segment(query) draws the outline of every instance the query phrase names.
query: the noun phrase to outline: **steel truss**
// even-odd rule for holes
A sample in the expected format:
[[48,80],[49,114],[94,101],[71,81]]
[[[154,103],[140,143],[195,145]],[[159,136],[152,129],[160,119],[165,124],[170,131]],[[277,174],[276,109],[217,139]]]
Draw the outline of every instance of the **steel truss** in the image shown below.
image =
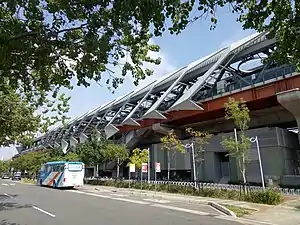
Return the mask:
[[[190,64],[185,66],[170,74],[149,84],[145,87],[138,89],[82,115],[70,121],[67,125],[58,127],[49,132],[37,140],[32,147],[43,146],[61,146],[65,149],[78,143],[86,140],[94,128],[104,132],[107,138],[111,138],[120,132],[119,128],[123,126],[132,126],[139,130],[142,121],[152,119],[166,120],[167,113],[180,110],[203,110],[200,103],[219,94],[236,89],[237,84],[244,86],[250,86],[259,81],[265,72],[278,67],[275,62],[263,63],[264,59],[261,55],[268,56],[274,48],[275,44],[275,40],[267,40],[266,33],[252,35],[225,48],[219,50]],[[255,65],[246,71],[241,69],[241,66],[255,59],[261,59],[261,63],[259,66]]]

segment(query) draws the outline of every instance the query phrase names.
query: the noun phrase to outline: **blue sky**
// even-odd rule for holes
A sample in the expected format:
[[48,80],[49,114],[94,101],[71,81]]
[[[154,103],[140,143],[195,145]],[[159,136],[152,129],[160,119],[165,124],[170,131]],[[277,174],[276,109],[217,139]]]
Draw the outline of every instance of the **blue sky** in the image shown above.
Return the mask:
[[[154,70],[154,75],[141,83],[141,85],[145,85],[152,80],[161,77],[178,68],[194,61],[234,42],[254,33],[252,30],[243,30],[241,24],[236,21],[236,15],[232,14],[228,8],[224,8],[218,11],[218,23],[216,29],[211,31],[209,18],[206,20],[202,19],[189,26],[183,33],[177,36],[166,34],[162,37],[153,39],[154,43],[160,45],[161,49],[160,53],[154,55],[162,57],[162,62],[160,66],[152,67]],[[110,93],[107,89],[96,84],[91,85],[89,88],[79,87],[75,87],[72,91],[67,93],[72,97],[70,102],[71,106],[69,114],[70,117],[76,117],[96,107],[122,95],[127,93],[135,88],[130,77],[127,77],[125,82],[114,94]],[[0,160],[4,155],[4,158],[9,158],[12,154],[13,148],[0,149]]]

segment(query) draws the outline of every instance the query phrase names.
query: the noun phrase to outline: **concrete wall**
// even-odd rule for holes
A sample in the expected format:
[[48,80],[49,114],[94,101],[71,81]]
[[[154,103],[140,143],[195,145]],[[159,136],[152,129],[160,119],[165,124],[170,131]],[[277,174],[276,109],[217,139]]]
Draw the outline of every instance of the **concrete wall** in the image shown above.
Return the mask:
[[[275,127],[270,128],[262,128],[250,130],[246,133],[249,137],[258,136],[263,169],[266,182],[268,178],[277,179],[285,175],[295,175],[296,166],[294,162],[293,162],[296,156],[296,151],[299,147],[297,135],[293,133],[283,129]],[[219,182],[222,177],[220,157],[220,153],[227,153],[220,143],[223,137],[233,136],[233,132],[220,134],[213,137],[208,145],[204,146],[205,150],[203,163],[197,163],[197,179],[203,181],[208,181]],[[249,162],[247,166],[247,178],[249,182],[261,183],[260,170],[256,145],[254,142],[249,151]],[[192,167],[191,152],[182,153],[170,151],[171,159],[171,170],[185,170],[192,171]],[[168,152],[161,149],[161,144],[154,144],[148,147],[151,149],[151,178],[154,178],[154,162],[161,162],[161,170],[167,171],[168,165]],[[230,181],[235,182],[242,180],[235,158],[229,157],[229,161]],[[189,142],[187,139],[184,144]]]

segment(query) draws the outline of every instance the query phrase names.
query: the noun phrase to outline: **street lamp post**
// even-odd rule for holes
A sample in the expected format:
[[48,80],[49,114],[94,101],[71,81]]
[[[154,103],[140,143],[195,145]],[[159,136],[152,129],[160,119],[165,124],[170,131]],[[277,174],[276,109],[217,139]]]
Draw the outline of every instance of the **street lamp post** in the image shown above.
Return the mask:
[[260,170],[262,185],[263,190],[265,190],[265,186],[264,177],[262,163],[261,159],[260,148],[258,138],[257,136],[250,138],[250,142],[255,143],[256,143],[256,145],[258,156]]
[[196,189],[196,182],[197,178],[196,171],[195,158],[194,143],[190,143],[192,144],[185,144],[184,147],[187,148],[191,148],[192,154],[193,171],[194,179],[194,184]]
[[148,175],[147,173],[148,177],[148,183],[150,183],[150,148],[148,148],[148,162],[147,167],[148,165],[147,171],[148,169]]

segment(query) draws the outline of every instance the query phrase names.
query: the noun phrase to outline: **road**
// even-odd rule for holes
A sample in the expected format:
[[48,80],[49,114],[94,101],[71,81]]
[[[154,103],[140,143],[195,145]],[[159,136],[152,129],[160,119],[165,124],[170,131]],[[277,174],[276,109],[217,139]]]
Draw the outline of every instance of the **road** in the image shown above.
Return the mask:
[[131,225],[135,224],[150,225],[156,224],[165,225],[215,225],[220,224],[225,225],[229,225],[249,224],[234,221],[206,205],[196,205],[185,203],[167,201],[151,198],[146,199],[142,197],[120,195],[112,193],[91,193],[83,191],[73,190],[60,190],[24,184],[7,180],[0,180],[0,225],[80,225],[84,224],[91,225],[97,225],[101,224],[110,225]]

